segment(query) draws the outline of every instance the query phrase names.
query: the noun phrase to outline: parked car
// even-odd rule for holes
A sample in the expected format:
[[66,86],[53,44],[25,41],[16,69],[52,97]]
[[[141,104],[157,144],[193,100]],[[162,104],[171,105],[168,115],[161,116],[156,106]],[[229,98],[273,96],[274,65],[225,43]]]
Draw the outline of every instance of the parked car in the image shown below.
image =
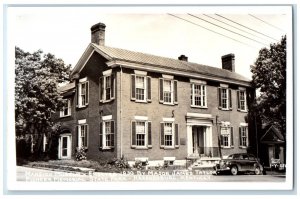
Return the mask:
[[240,172],[253,172],[257,175],[262,174],[263,172],[263,167],[255,156],[251,154],[243,153],[235,153],[237,154],[232,154],[230,155],[225,159],[220,160],[216,165],[214,168],[217,174],[224,172],[229,172],[233,175],[237,175]]

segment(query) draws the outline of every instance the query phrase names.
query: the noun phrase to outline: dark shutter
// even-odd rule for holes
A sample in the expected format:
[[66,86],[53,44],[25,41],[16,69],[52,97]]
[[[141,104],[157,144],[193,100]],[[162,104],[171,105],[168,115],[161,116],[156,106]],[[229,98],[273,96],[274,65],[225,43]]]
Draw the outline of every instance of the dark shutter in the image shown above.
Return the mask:
[[84,146],[88,148],[89,140],[89,126],[88,125],[84,126],[86,127],[85,130],[85,141]]
[[163,148],[164,148],[164,124],[162,121],[161,126],[160,139],[160,147]]
[[111,138],[111,147],[114,147],[116,145],[114,144],[115,138],[114,140],[115,136],[115,124],[113,120],[111,122],[111,135],[112,133]]
[[103,147],[103,122],[100,122],[100,126],[99,137],[99,148],[102,149]]
[[76,107],[80,106],[79,105],[79,99],[78,101],[79,97],[79,85],[80,85],[79,83],[76,87],[76,92],[75,96],[76,100],[75,98],[76,102]]
[[179,148],[179,133],[178,124],[175,124],[175,147],[178,148]]
[[99,98],[100,102],[103,102],[103,90],[104,92],[103,88],[104,84],[103,80],[104,82],[104,77],[103,76],[99,78]]
[[232,100],[231,89],[228,89],[228,97],[229,105],[229,109],[232,109]]
[[80,126],[78,125],[76,125],[76,128],[75,133],[76,131],[75,135],[75,139],[76,147],[79,147],[79,135],[80,131],[79,133],[80,128],[79,130]]
[[220,141],[221,147],[224,147],[224,140],[222,135],[220,135]]
[[136,147],[136,122],[134,121],[133,120],[131,125],[132,127],[131,131],[132,129],[131,136],[131,147],[134,148]]
[[163,79],[161,78],[159,78],[159,102],[162,103],[163,103],[164,99],[163,98]]
[[174,95],[174,104],[178,104],[178,98],[177,91],[177,87],[178,81],[176,80],[175,79],[173,84],[174,88],[174,93],[173,91]]
[[231,132],[231,147],[234,147],[234,140],[233,127],[230,128]]
[[110,94],[112,100],[113,99],[115,98],[115,75],[113,74],[111,74],[111,96]]
[[239,146],[242,146],[242,131],[240,130],[242,130],[240,126],[239,129]]
[[148,102],[151,101],[151,77],[147,76],[147,100]]
[[240,92],[241,91],[237,90],[237,110],[240,110],[241,106],[240,108]]
[[89,101],[89,84],[88,80],[85,84],[86,88],[86,101],[85,105],[88,105]]
[[148,148],[152,148],[152,135],[151,132],[152,134],[151,129],[151,123],[152,122],[148,121]]
[[135,86],[135,76],[133,73],[131,76],[131,100],[135,100],[136,96],[136,92],[135,94],[136,91]]
[[195,105],[193,103],[193,85],[195,85],[191,83],[190,85],[192,86],[190,86],[191,92],[191,105]]
[[223,108],[222,107],[222,95],[221,97],[222,93],[222,89],[221,91],[222,88],[220,87],[218,87],[218,97],[219,105],[219,109]]

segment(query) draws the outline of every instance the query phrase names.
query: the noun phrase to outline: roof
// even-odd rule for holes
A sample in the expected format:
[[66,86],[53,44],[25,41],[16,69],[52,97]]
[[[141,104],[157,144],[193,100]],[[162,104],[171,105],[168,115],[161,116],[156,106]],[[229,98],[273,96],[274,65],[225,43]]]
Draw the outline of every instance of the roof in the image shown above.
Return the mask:
[[261,137],[260,141],[263,143],[284,143],[284,137],[278,128],[277,128],[273,125],[269,125],[264,128],[265,132],[265,134]]
[[[209,66],[180,60],[153,55],[149,54],[122,49],[105,46],[101,46],[91,43],[88,47],[85,53],[92,52],[89,48],[93,48],[97,52],[103,56],[109,61],[114,61],[118,60],[136,64],[139,64],[158,67],[164,69],[169,69],[186,72],[194,73],[227,79],[229,79],[246,82],[250,82],[249,79],[235,72],[233,72],[223,69]],[[80,67],[84,61],[83,55],[77,64],[72,72],[72,74],[76,73],[81,71]]]

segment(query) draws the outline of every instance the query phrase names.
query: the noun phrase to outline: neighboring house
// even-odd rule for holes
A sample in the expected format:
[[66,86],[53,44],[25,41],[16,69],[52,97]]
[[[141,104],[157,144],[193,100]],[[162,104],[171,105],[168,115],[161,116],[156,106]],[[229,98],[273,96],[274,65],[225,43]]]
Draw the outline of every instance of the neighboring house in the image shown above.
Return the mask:
[[235,58],[233,54],[222,56],[222,69],[189,62],[187,57],[182,55],[177,59],[166,58],[127,50],[104,46],[105,24],[99,23],[91,27],[92,40],[71,73],[72,83],[61,88],[62,94],[66,100],[66,107],[57,115],[56,120],[62,123],[59,145],[59,159],[72,158],[77,147],[86,147],[87,159],[107,159],[124,157],[130,161],[138,159],[151,162],[156,164],[165,160],[177,164],[184,164],[186,157],[219,157],[221,152],[223,156],[238,152],[246,152],[251,143],[249,142],[251,122],[247,120],[248,106],[254,98],[254,89],[249,85],[251,81],[235,72]]

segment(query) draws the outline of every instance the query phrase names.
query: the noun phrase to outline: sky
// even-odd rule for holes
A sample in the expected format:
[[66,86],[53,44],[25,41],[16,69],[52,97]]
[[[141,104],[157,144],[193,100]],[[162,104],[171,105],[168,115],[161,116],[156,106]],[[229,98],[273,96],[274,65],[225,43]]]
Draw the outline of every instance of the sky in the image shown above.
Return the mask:
[[291,32],[291,18],[286,9],[235,7],[228,8],[222,7],[163,8],[162,9],[150,8],[133,9],[127,8],[79,7],[13,7],[8,9],[8,22],[9,37],[14,45],[26,51],[33,52],[39,49],[46,53],[51,53],[64,60],[66,64],[71,64],[73,68],[88,45],[91,39],[90,27],[99,22],[106,24],[105,41],[106,46],[119,48],[177,59],[182,54],[187,55],[188,61],[211,66],[221,68],[221,56],[231,53],[235,54],[236,72],[251,79],[250,65],[253,65],[261,48],[268,47],[270,43],[279,42],[282,36]]

